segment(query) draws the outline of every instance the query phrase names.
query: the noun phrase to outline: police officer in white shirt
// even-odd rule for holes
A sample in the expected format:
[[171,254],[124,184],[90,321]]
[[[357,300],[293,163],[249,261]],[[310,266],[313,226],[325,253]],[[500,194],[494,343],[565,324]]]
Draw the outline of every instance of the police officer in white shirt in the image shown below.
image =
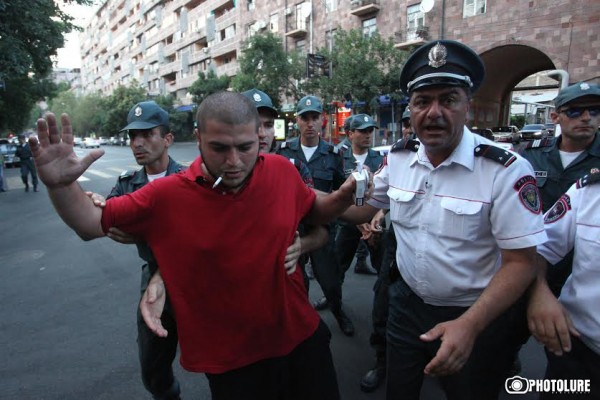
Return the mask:
[[[545,379],[589,379],[591,383],[591,390],[589,394],[578,393],[576,398],[581,399],[587,398],[596,399],[600,398],[600,263],[598,257],[600,250],[600,171],[595,167],[590,174],[578,180],[554,205],[545,215],[545,225],[548,241],[538,247],[540,269],[538,278],[531,292],[528,313],[529,327],[534,337],[545,345],[548,361]],[[558,300],[554,297],[545,278],[546,261],[553,265],[559,262],[574,249],[573,267],[572,272],[565,283]],[[539,399],[566,398],[564,394],[544,393]]]
[[407,61],[400,77],[401,89],[410,97],[411,123],[418,140],[401,140],[393,146],[382,169],[374,177],[375,191],[367,206],[351,208],[344,216],[346,220],[356,223],[368,221],[380,208],[388,209],[397,241],[396,264],[389,291],[389,314],[387,328],[387,399],[419,399],[424,375],[438,376],[448,399],[484,399],[497,398],[512,360],[507,333],[510,329],[509,314],[511,307],[535,278],[535,246],[545,241],[539,196],[531,165],[516,154],[501,149],[488,140],[472,133],[464,126],[469,112],[471,95],[480,85],[484,76],[484,63],[473,50],[456,41],[438,40],[427,44],[416,50]]

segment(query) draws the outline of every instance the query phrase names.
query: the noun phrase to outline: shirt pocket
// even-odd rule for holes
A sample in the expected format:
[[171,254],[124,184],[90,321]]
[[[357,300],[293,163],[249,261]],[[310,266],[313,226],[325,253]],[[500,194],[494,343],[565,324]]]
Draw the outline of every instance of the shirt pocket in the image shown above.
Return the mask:
[[460,239],[471,240],[478,238],[480,234],[489,224],[482,221],[482,210],[483,206],[481,202],[471,201],[448,197],[443,197],[441,201],[440,230],[439,235]]
[[417,206],[418,200],[417,200],[414,192],[406,191],[393,188],[389,188],[387,194],[390,199],[390,217],[393,222],[405,227],[411,227],[416,224]]
[[580,267],[584,269],[600,272],[600,263],[597,258],[597,255],[600,254],[600,226],[582,225],[580,222],[577,226],[577,231],[576,236],[580,239],[575,241],[575,251],[579,251],[579,259],[581,263]]
[[318,169],[313,171],[312,176],[315,184],[315,188],[328,193],[332,190],[333,178],[333,171],[320,169]]

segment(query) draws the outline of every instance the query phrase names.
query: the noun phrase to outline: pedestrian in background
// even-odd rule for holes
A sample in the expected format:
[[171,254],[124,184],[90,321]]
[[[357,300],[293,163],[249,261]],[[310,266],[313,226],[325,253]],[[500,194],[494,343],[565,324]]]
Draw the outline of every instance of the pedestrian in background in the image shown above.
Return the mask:
[[[580,179],[563,195],[545,215],[545,229],[549,239],[537,248],[540,271],[531,292],[528,310],[529,327],[534,337],[544,345],[548,361],[544,379],[550,380],[567,380],[571,382],[585,380],[590,382],[589,392],[579,390],[575,393],[549,392],[541,392],[540,400],[559,399],[600,399],[600,302],[600,296],[598,255],[600,251],[600,214],[598,210],[600,206],[600,169],[596,168],[588,175]],[[565,283],[558,300],[551,291],[546,278],[546,265],[550,270],[565,257],[573,252],[572,272]]]
[[38,178],[36,169],[32,155],[29,145],[26,141],[27,137],[25,134],[19,134],[18,139],[19,145],[18,145],[15,153],[15,157],[19,157],[20,162],[20,166],[21,178],[25,186],[25,192],[28,192],[30,187],[29,186],[28,178],[29,174],[31,174],[33,189],[34,193],[38,191]]
[[7,185],[5,184],[4,173],[4,153],[3,155],[0,151],[0,192],[4,192],[7,191]]
[[[345,179],[345,174],[342,154],[338,149],[321,137],[320,132],[322,121],[323,106],[321,100],[314,96],[305,96],[297,103],[297,122],[300,132],[300,137],[282,143],[277,153],[289,159],[299,159],[307,165],[310,171],[317,190],[326,193],[330,193],[338,189]],[[310,253],[309,257],[314,275],[325,296],[314,303],[316,309],[324,309],[328,305],[343,333],[351,337],[354,333],[354,325],[343,309],[342,304],[339,267],[334,251],[336,224],[330,223],[330,237],[326,245]]]
[[446,396],[452,399],[497,399],[512,359],[508,337],[511,308],[537,275],[534,266],[535,246],[545,241],[539,196],[530,164],[522,158],[493,145],[468,130],[465,125],[472,95],[484,79],[484,63],[472,49],[456,41],[438,40],[421,46],[407,60],[400,78],[402,92],[408,93],[412,127],[420,141],[402,140],[393,146],[382,169],[374,177],[375,188],[373,196],[364,207],[351,207],[342,217],[354,223],[368,222],[380,208],[390,209],[390,218],[397,242],[397,269],[392,267],[389,294],[389,313],[387,325],[387,399],[419,400],[424,374],[439,377]]

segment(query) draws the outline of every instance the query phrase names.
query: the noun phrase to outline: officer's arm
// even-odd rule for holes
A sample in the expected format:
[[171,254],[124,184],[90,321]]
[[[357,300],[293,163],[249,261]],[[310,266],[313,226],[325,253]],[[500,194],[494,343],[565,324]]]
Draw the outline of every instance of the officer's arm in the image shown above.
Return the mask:
[[340,188],[327,195],[317,195],[311,209],[304,220],[305,223],[313,225],[323,225],[331,221],[341,215],[349,206],[353,204],[353,195],[356,185],[355,179],[351,175],[342,185]]
[[425,368],[425,373],[433,375],[448,375],[459,371],[468,359],[477,336],[495,319],[519,299],[536,276],[535,260],[536,254],[535,246],[521,249],[503,249],[501,253],[502,265],[478,299],[468,310],[457,319],[438,324],[432,329],[421,336],[421,340],[429,342],[441,338],[442,344],[435,357]]

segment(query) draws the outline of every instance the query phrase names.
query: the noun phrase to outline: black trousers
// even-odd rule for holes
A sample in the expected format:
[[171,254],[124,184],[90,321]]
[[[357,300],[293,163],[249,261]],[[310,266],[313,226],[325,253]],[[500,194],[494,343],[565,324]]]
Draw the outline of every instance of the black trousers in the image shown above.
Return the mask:
[[[143,320],[139,307],[137,311],[138,345],[138,349],[142,380],[146,390],[152,394],[154,399],[159,400],[163,400],[178,399],[180,392],[179,384],[174,376],[172,365],[175,358],[178,344],[177,328],[173,310],[168,298],[161,319],[163,326],[168,332],[168,336],[165,338],[158,337],[149,329]],[[142,275],[142,295],[146,288],[150,275],[149,267],[144,265]]]
[[[439,323],[455,319],[464,313],[468,308],[464,307],[444,307],[425,304],[400,277],[390,285],[389,294],[390,307],[387,328],[387,400],[418,400],[424,377],[424,367],[435,356],[441,345],[441,341],[425,342],[418,337]],[[506,377],[505,373],[512,360],[509,341],[507,334],[510,328],[506,313],[490,324],[479,336],[476,340],[469,359],[463,368],[456,374],[439,378],[448,400],[480,400],[497,399]]]
[[334,243],[336,228],[332,223],[329,232],[329,240],[324,246],[314,251],[309,253],[314,275],[329,303],[331,312],[338,312],[342,307],[342,300],[340,271],[335,252]]
[[32,178],[32,183],[34,187],[37,187],[38,181],[37,173],[33,159],[29,158],[30,159],[24,159],[20,161],[20,169],[22,181],[26,186],[28,183],[28,175],[31,174]]
[[564,352],[562,356],[557,356],[546,350],[546,354],[548,361],[545,377],[545,379],[590,379],[590,393],[575,393],[571,394],[563,393],[540,393],[540,400],[567,399],[597,400],[600,399],[600,355],[596,353],[586,346],[582,341],[575,337],[571,336],[571,352]]
[[220,374],[207,374],[213,400],[340,400],[336,374],[329,346],[331,334],[325,323],[321,321],[315,333],[286,356],[262,360],[248,366]]

